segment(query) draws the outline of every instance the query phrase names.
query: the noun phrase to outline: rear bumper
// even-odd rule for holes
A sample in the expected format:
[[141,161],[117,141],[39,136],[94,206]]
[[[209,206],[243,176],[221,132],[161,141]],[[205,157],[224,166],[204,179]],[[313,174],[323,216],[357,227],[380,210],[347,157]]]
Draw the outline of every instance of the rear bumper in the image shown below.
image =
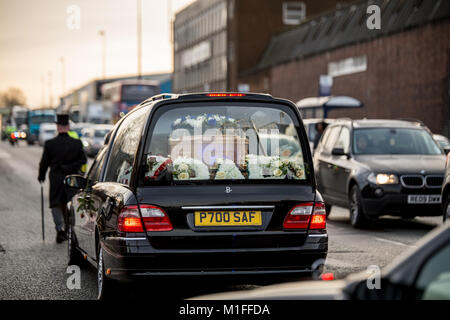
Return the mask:
[[122,238],[108,238],[103,241],[105,267],[111,270],[109,277],[120,280],[140,279],[150,277],[178,276],[182,277],[211,276],[230,276],[234,278],[269,275],[286,276],[310,276],[312,271],[312,265],[319,260],[323,259],[322,263],[325,263],[328,247],[328,236],[325,234],[308,236],[303,246],[278,248],[223,249],[181,250],[157,250],[151,246],[146,238],[137,238],[129,240]]

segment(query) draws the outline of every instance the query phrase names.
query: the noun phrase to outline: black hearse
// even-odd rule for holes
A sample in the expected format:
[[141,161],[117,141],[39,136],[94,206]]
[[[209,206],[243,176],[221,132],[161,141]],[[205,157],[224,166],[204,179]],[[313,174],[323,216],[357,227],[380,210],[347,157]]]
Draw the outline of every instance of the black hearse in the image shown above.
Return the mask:
[[157,276],[190,276],[309,275],[326,259],[328,240],[326,227],[324,203],[316,188],[312,159],[302,121],[295,105],[289,101],[261,94],[223,93],[160,95],[146,100],[120,120],[106,138],[105,146],[98,154],[86,177],[73,175],[66,177],[67,188],[78,191],[67,205],[70,216],[68,250],[70,263],[75,263],[84,258],[98,267],[99,299],[106,295],[112,279],[118,280]]

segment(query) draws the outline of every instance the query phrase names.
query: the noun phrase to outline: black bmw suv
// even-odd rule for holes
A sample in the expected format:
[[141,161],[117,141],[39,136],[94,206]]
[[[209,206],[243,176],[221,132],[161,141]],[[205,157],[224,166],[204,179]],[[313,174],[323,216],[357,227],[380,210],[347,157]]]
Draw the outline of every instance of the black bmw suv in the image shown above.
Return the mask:
[[74,175],[66,177],[66,186],[78,191],[67,205],[70,214],[68,252],[71,264],[84,257],[98,268],[99,299],[107,294],[111,279],[120,279],[166,276],[197,276],[302,275],[310,275],[326,259],[328,242],[324,204],[321,195],[317,192],[312,159],[305,130],[296,106],[290,101],[272,98],[268,95],[232,93],[209,93],[211,94],[159,95],[145,101],[118,122],[106,139],[106,145],[99,153],[86,178]]
[[341,119],[328,127],[324,133],[315,154],[315,167],[319,189],[325,201],[328,214],[332,205],[350,208],[350,221],[353,227],[366,227],[376,218],[382,215],[392,215],[411,218],[417,216],[438,216],[442,214],[440,190],[443,182],[445,163],[445,154],[433,139],[429,130],[419,122],[395,120],[353,120]]

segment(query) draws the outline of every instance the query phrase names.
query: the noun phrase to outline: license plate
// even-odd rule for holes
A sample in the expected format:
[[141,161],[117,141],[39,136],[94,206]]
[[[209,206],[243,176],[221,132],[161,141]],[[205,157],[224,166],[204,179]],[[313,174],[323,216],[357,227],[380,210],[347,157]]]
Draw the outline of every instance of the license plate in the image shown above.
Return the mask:
[[408,204],[440,204],[441,202],[441,196],[439,195],[408,195]]
[[262,225],[261,211],[195,211],[195,226],[258,226]]

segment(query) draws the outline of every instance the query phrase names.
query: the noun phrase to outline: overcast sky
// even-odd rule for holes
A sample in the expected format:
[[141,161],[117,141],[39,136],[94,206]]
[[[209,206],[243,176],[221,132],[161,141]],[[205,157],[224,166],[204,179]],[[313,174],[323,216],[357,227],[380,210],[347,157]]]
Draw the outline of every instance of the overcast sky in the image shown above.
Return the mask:
[[[137,45],[136,0],[0,0],[0,92],[11,86],[20,87],[26,95],[28,105],[33,107],[41,105],[43,96],[47,105],[49,98],[48,73],[52,73],[52,92],[54,106],[62,92],[62,65],[59,58],[64,57],[66,68],[66,92],[96,78],[102,78],[101,39],[98,30],[106,30],[106,76],[137,74]],[[170,42],[168,6],[170,0],[142,0],[142,69],[143,73],[172,71],[172,55]],[[172,0],[172,11],[176,12],[194,0]],[[75,11],[67,12],[73,5],[80,10],[79,29],[77,29]],[[45,82],[45,90],[43,93],[42,78]]]

